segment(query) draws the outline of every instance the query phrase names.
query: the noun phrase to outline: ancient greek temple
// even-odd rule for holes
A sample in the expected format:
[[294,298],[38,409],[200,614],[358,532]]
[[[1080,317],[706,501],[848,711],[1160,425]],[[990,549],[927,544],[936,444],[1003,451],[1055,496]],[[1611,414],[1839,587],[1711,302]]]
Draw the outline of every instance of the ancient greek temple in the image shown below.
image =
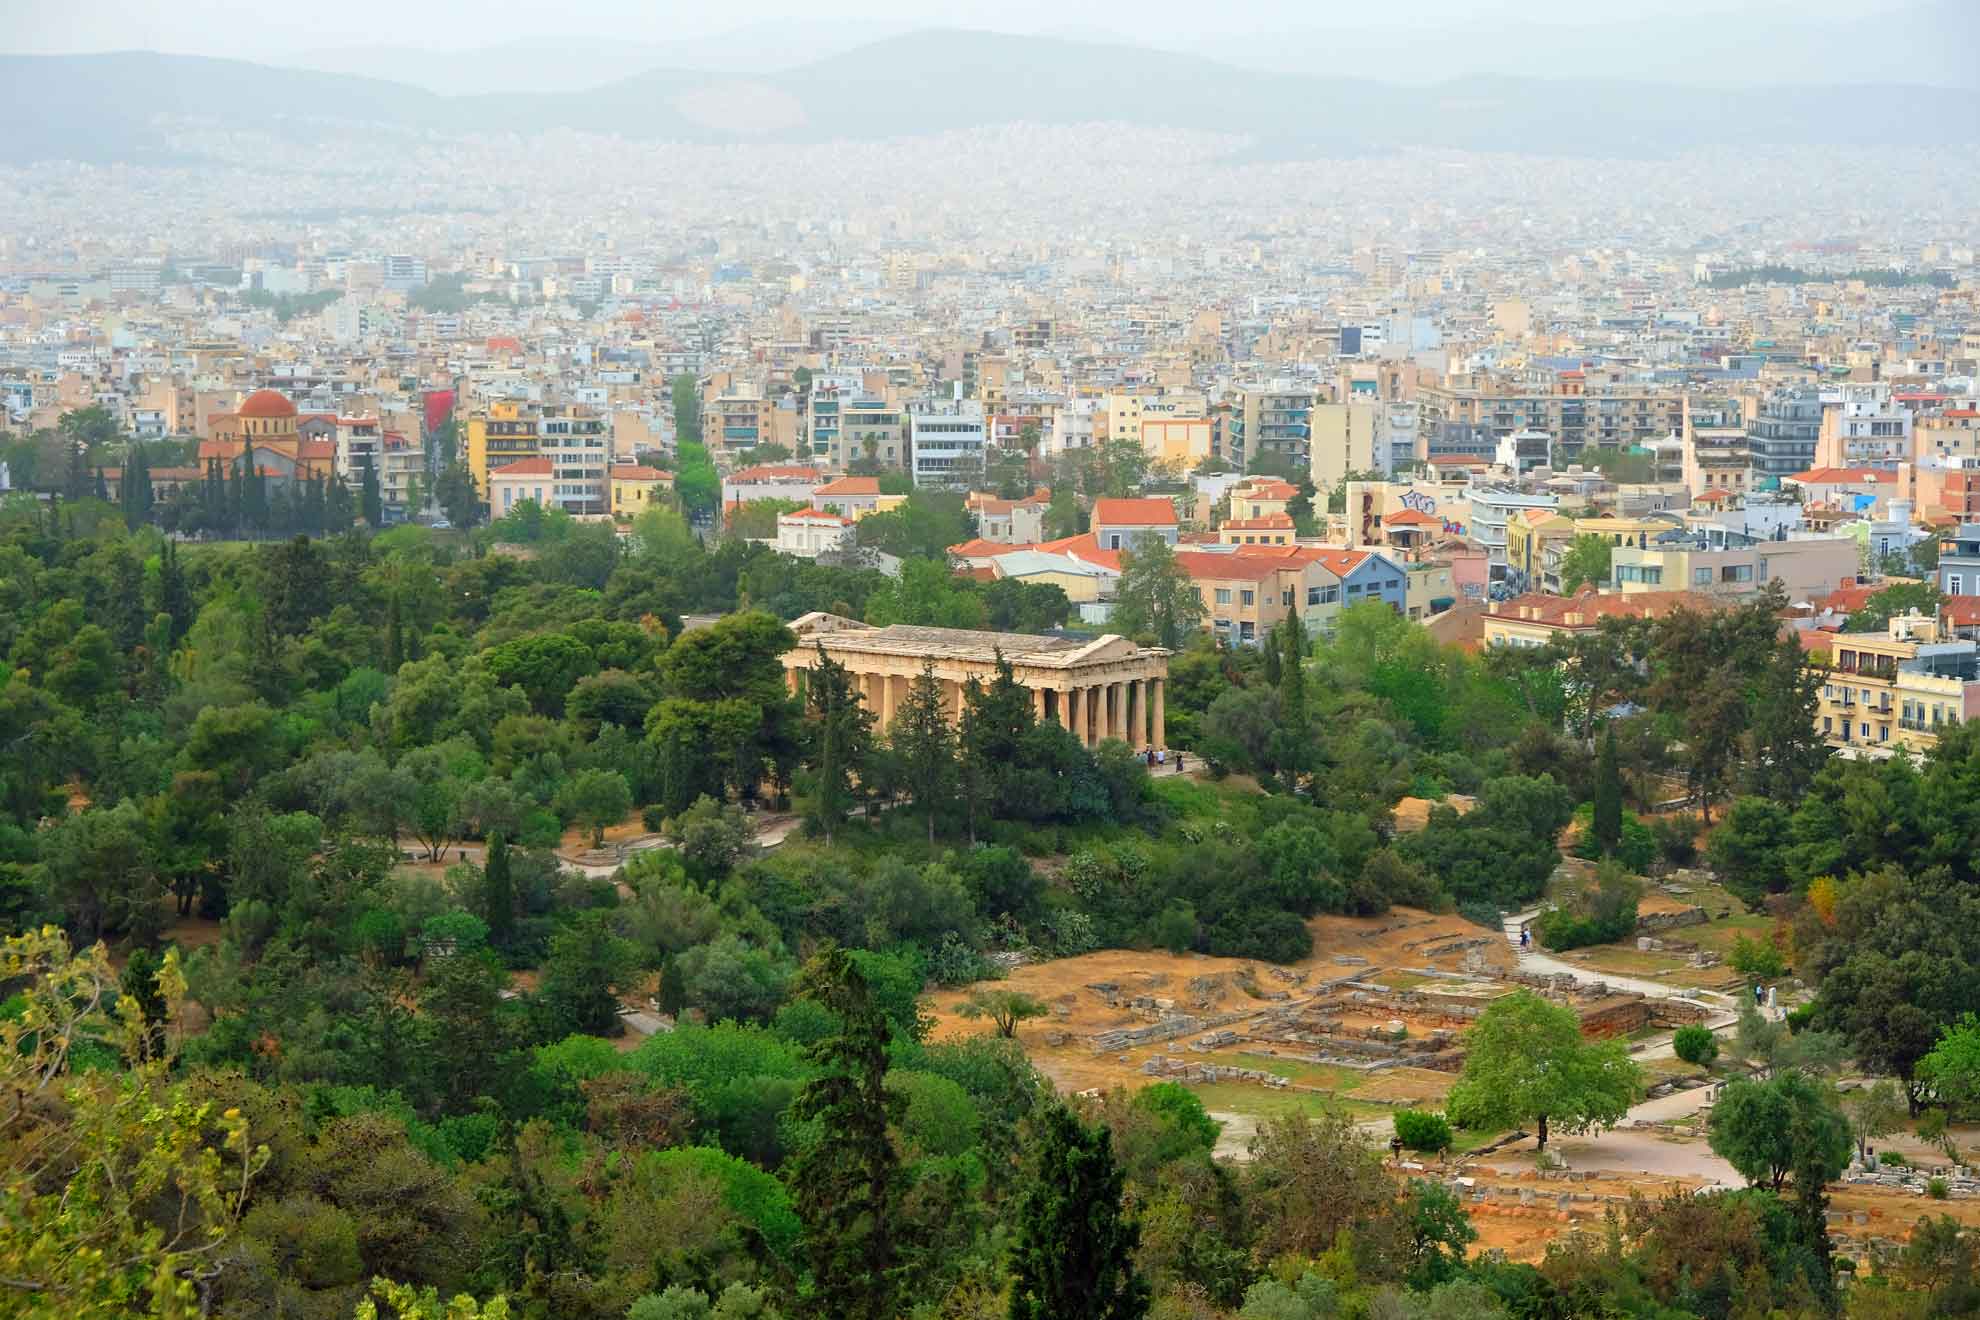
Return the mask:
[[1088,747],[1108,738],[1121,740],[1137,751],[1164,748],[1165,690],[1169,650],[1142,647],[1116,634],[1085,640],[1046,636],[899,625],[880,627],[817,611],[790,624],[800,642],[782,657],[793,694],[802,691],[803,672],[817,664],[820,646],[834,662],[847,667],[881,730],[890,725],[926,661],[943,688],[945,705],[960,717],[965,685],[972,678],[987,686],[994,678],[999,654],[1011,665],[1016,681],[1031,692],[1037,719],[1058,721]]

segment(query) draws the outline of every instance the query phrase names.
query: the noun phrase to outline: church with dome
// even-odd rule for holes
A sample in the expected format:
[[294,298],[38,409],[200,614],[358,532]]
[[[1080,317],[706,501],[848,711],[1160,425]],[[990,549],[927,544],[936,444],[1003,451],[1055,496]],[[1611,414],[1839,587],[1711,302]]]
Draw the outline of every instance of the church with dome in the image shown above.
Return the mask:
[[277,390],[263,388],[250,393],[233,413],[214,415],[210,420],[210,438],[200,444],[198,459],[202,467],[217,459],[229,472],[237,469],[252,446],[256,468],[267,478],[278,481],[312,480],[331,477],[335,471],[336,441],[304,435],[299,410],[291,400]]

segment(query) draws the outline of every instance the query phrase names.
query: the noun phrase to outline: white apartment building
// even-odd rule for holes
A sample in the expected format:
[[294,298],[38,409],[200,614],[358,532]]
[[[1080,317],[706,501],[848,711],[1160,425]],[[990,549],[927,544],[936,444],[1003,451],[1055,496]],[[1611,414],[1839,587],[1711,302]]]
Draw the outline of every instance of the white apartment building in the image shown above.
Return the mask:
[[552,461],[552,503],[575,515],[600,515],[609,512],[609,487],[606,475],[611,464],[611,441],[605,418],[573,408],[560,414],[547,411],[538,423],[539,453]]
[[910,441],[913,480],[916,487],[965,488],[981,477],[985,466],[987,443],[987,424],[981,402],[958,400],[942,405],[943,411],[912,411]]

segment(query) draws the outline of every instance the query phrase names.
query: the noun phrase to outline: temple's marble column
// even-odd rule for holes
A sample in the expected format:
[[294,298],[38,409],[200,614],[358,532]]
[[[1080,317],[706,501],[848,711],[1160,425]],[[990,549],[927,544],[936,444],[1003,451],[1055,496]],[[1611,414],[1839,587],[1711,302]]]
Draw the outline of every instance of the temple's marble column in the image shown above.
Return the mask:
[[1166,677],[1152,679],[1153,689],[1153,721],[1152,736],[1154,744],[1158,749],[1166,748],[1165,735],[1165,699]]
[[893,723],[897,712],[902,680],[897,675],[887,674],[882,676],[882,703],[878,715],[878,728],[883,731]]
[[1076,687],[1067,690],[1063,695],[1068,704],[1068,720],[1067,727],[1083,747],[1087,743],[1082,696],[1082,689]]
[[1129,703],[1128,742],[1131,748],[1137,752],[1143,751],[1148,745],[1146,735],[1146,716],[1144,692],[1146,680],[1134,680],[1129,683]]
[[1032,692],[1034,708],[1034,717],[1036,722],[1043,723],[1046,719],[1046,691],[1042,688],[1033,688]]

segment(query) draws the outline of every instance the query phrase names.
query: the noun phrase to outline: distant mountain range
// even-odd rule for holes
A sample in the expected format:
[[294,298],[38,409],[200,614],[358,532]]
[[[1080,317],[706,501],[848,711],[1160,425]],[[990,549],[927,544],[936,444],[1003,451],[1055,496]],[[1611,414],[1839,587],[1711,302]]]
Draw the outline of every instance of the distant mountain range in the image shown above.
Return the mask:
[[307,137],[330,120],[422,134],[566,129],[695,142],[873,140],[1020,122],[1062,125],[1106,121],[1249,136],[1268,155],[1354,154],[1420,146],[1543,154],[1655,156],[1709,144],[1929,145],[1980,140],[1971,92],[1922,86],[1807,83],[1731,89],[1601,80],[1580,65],[1571,79],[1476,75],[1419,87],[1320,70],[1302,73],[1249,70],[1190,54],[1060,39],[935,29],[886,37],[779,72],[750,76],[703,70],[652,69],[581,91],[522,91],[492,79],[486,92],[448,95],[380,78],[156,53],[0,57],[0,162],[59,158],[122,162],[161,157],[166,143],[153,116],[163,115]]

